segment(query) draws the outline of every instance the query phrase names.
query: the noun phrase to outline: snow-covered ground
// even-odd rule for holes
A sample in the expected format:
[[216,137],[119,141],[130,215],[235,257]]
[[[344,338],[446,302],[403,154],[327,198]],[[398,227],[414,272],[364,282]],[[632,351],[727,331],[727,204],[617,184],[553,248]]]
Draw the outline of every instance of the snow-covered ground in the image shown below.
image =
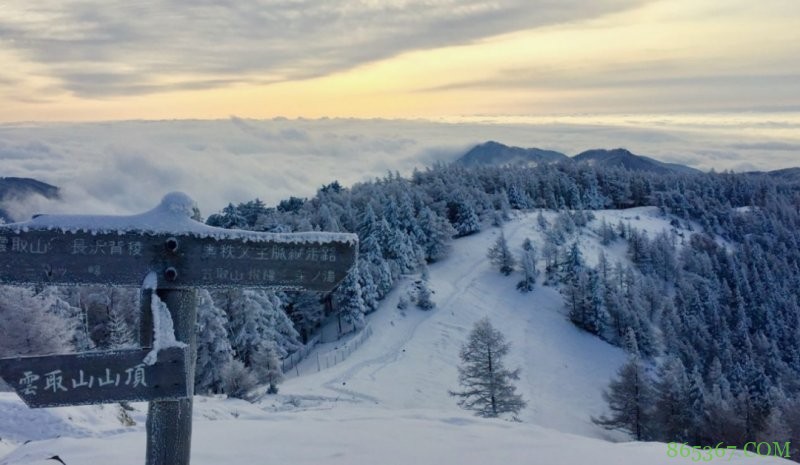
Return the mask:
[[[373,333],[353,354],[335,366],[319,371],[315,352],[290,373],[278,396],[264,396],[254,404],[220,398],[196,398],[193,443],[193,464],[243,463],[334,464],[556,464],[633,465],[692,461],[668,457],[665,443],[626,443],[624,435],[599,429],[589,418],[605,411],[601,393],[626,356],[621,351],[577,329],[567,319],[557,290],[541,286],[525,295],[515,289],[519,274],[506,277],[490,267],[485,253],[500,232],[496,227],[479,234],[455,241],[449,258],[429,268],[436,309],[427,312],[411,307],[401,312],[395,305],[405,289],[401,284],[369,318]],[[0,465],[50,463],[44,460],[56,454],[68,465],[93,463],[140,464],[144,459],[144,404],[136,404],[131,416],[138,425],[125,428],[118,422],[119,406],[72,407],[42,411],[27,410],[12,394],[1,394],[0,407]],[[529,405],[520,415],[521,423],[477,418],[459,408],[447,392],[457,388],[458,351],[473,323],[485,315],[513,343],[506,366],[523,368],[517,387]],[[597,219],[581,235],[582,250],[590,263],[602,247],[592,229],[603,218],[615,225],[620,219],[652,234],[670,226],[652,207],[624,211],[596,212]],[[505,225],[504,232],[515,252],[527,236],[535,242],[541,237],[534,214],[524,214]],[[624,246],[615,244],[605,249],[611,260],[624,260]],[[777,460],[734,457],[731,463],[788,463]],[[317,351],[331,351],[331,344],[320,346]]]

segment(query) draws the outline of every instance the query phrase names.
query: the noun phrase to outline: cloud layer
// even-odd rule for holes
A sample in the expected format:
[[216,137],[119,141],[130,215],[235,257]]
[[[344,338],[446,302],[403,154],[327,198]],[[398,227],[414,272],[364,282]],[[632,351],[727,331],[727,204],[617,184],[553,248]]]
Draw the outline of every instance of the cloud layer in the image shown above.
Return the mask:
[[748,120],[736,116],[617,118],[613,120],[540,121],[526,124],[497,122],[450,122],[332,119],[310,120],[250,120],[233,117],[227,120],[13,125],[0,125],[0,176],[30,177],[62,187],[66,202],[56,203],[40,200],[13,210],[19,220],[39,212],[132,214],[154,207],[165,193],[180,189],[196,199],[204,215],[216,212],[230,202],[240,202],[259,197],[270,205],[290,196],[312,196],[319,187],[336,179],[346,185],[383,176],[391,170],[408,176],[415,167],[422,168],[438,161],[451,162],[474,144],[493,139],[511,145],[552,149],[571,155],[590,148],[624,146],[635,153],[705,169],[774,169],[798,165],[800,150],[800,114],[765,115]]

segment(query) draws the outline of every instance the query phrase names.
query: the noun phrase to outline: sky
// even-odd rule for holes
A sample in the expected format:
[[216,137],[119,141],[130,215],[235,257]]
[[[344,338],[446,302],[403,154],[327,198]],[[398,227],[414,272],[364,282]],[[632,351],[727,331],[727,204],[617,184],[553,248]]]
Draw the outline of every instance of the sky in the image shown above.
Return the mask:
[[404,175],[435,162],[450,162],[476,144],[492,139],[511,145],[557,150],[572,156],[586,149],[623,147],[640,154],[705,170],[766,170],[800,165],[800,4],[795,0],[130,0],[0,0],[0,176],[32,177],[61,187],[65,201],[56,204],[39,199],[3,206],[21,220],[40,212],[83,213],[138,213],[156,205],[163,194],[180,189],[195,198],[206,215],[228,204],[259,198],[271,204],[291,195],[312,196],[318,187],[335,179],[347,185],[398,170]]
[[436,119],[469,116],[510,116],[644,113],[773,112],[800,111],[800,4],[795,0],[361,0],[146,0],[142,1],[0,0],[0,121],[90,121],[187,118],[216,119],[234,115],[247,118],[299,117],[410,118]]

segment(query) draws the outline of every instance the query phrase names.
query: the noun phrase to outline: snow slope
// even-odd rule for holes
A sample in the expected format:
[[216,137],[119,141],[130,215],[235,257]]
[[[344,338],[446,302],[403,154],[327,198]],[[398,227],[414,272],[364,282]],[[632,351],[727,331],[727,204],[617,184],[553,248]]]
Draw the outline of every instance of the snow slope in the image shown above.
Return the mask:
[[[520,275],[503,276],[489,265],[486,252],[499,233],[497,228],[455,241],[450,258],[430,267],[431,283],[437,307],[430,313],[411,308],[403,312],[396,309],[396,302],[403,290],[398,288],[371,319],[374,334],[359,351],[344,363],[318,373],[315,359],[311,356],[301,368],[301,373],[313,373],[286,381],[282,391],[304,396],[342,396],[354,401],[366,400],[393,409],[431,409],[461,412],[447,391],[457,389],[458,352],[474,322],[486,315],[512,343],[512,350],[507,362],[509,367],[522,367],[519,389],[530,405],[519,417],[524,421],[572,433],[603,437],[607,434],[591,423],[588,416],[603,413],[601,391],[626,357],[621,351],[579,330],[567,321],[560,294],[553,287],[540,287],[525,295],[515,289]],[[535,225],[535,215],[526,215],[506,225],[505,234],[513,250],[517,251],[526,236],[535,241],[541,234]],[[586,247],[591,247],[591,241],[585,240]]]
[[[341,464],[557,464],[630,465],[672,463],[690,459],[668,459],[665,443],[626,443],[624,434],[606,432],[591,423],[589,417],[604,412],[601,392],[626,356],[619,350],[575,328],[567,319],[557,290],[540,286],[532,293],[522,294],[515,289],[519,274],[506,277],[490,267],[485,253],[500,232],[494,228],[454,242],[451,257],[430,267],[430,277],[437,307],[428,313],[412,307],[400,312],[395,306],[405,287],[401,284],[369,318],[373,333],[354,354],[335,366],[319,371],[315,352],[295,369],[276,396],[264,396],[254,404],[219,398],[196,398],[193,451],[194,464],[242,463]],[[29,411],[8,395],[0,395],[0,436],[18,442],[35,439],[0,459],[0,465],[54,463],[43,459],[58,454],[68,465],[90,463],[141,464],[144,456],[144,405],[135,405],[137,426],[123,429],[115,418],[116,406],[54,409],[44,412]],[[446,391],[457,388],[458,351],[474,321],[487,315],[513,344],[506,365],[523,369],[518,389],[529,405],[520,415],[521,423],[477,418],[459,408]],[[619,219],[654,233],[670,226],[654,209],[637,209],[625,212],[598,212],[593,227],[604,217],[615,225]],[[527,236],[536,242],[541,236],[534,214],[524,214],[508,223],[503,230],[515,252]],[[589,261],[601,247],[595,234],[587,229],[582,232],[582,248]],[[775,459],[759,459],[734,456],[731,463],[789,463]],[[605,249],[611,260],[624,260],[624,247],[618,244]],[[322,355],[347,341],[318,347]]]

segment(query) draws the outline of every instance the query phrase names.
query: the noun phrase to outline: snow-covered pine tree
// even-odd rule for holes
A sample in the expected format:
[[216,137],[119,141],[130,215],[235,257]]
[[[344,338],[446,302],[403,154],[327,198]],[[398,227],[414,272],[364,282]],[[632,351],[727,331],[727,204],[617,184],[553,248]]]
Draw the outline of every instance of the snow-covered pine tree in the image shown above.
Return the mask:
[[126,320],[122,309],[118,306],[114,305],[109,307],[108,321],[106,327],[108,334],[108,347],[112,349],[131,348],[134,344],[134,335]]
[[0,357],[6,357],[32,355],[40,355],[70,352],[74,328],[62,318],[47,311],[47,304],[43,299],[36,297],[30,289],[0,286],[0,332],[3,336],[0,340]]
[[362,296],[365,306],[365,313],[370,313],[377,310],[380,297],[378,292],[378,288],[373,279],[371,271],[371,264],[359,257],[357,264],[360,279],[359,282],[362,292]]
[[320,226],[322,231],[333,232],[340,232],[341,228],[338,220],[331,210],[328,204],[323,204],[320,208],[319,212],[320,220]]
[[602,245],[607,246],[616,240],[617,236],[616,232],[614,230],[613,226],[608,223],[604,216],[601,221],[600,230],[599,228],[598,235],[600,236]]
[[455,230],[458,237],[469,235],[480,231],[480,224],[479,219],[474,207],[468,203],[463,196],[462,196],[448,204],[448,217]]
[[616,378],[611,381],[608,388],[603,394],[611,412],[611,416],[592,417],[592,422],[610,430],[620,430],[628,432],[638,441],[645,440],[651,438],[651,427],[649,421],[652,409],[653,395],[651,383],[647,376],[642,361],[634,355],[619,370]]
[[235,352],[235,357],[244,362],[246,367],[251,367],[251,357],[262,344],[271,341],[275,342],[281,356],[300,348],[299,335],[294,328],[291,321],[282,309],[282,304],[273,292],[269,291],[249,290],[230,290],[216,294],[214,300],[218,302],[225,311],[228,317],[228,332],[231,345]]
[[234,359],[222,368],[223,389],[225,394],[232,398],[247,399],[249,392],[253,390],[257,385],[257,380],[251,371],[239,360]]
[[520,263],[522,274],[522,280],[517,284],[517,288],[522,292],[529,292],[533,290],[539,273],[536,267],[536,252],[531,241],[527,237],[523,243],[523,250],[520,259]]
[[321,301],[321,294],[310,292],[298,292],[294,293],[286,294],[284,300],[287,304],[287,313],[294,324],[297,331],[301,334],[302,340],[305,343],[314,331],[324,319],[324,306]]
[[551,284],[556,281],[556,276],[559,266],[559,259],[561,255],[560,249],[551,241],[546,240],[542,248],[542,258],[545,264],[545,285]]
[[376,291],[379,299],[384,297],[391,289],[394,283],[391,268],[384,257],[378,238],[378,230],[360,239],[360,254],[359,258],[369,262],[369,271],[372,276],[373,282],[376,286]]
[[429,287],[427,279],[422,279],[418,287],[416,304],[420,309],[425,310],[430,310],[434,308],[436,304],[432,299],[432,292]]
[[389,263],[394,277],[412,271],[418,263],[414,249],[410,239],[406,233],[392,228],[386,219],[382,219],[379,223],[377,235],[378,240],[381,245],[382,255]]
[[278,394],[278,384],[284,380],[281,364],[275,344],[272,342],[268,342],[259,347],[252,357],[252,370],[259,382],[269,384],[267,394]]
[[89,331],[86,312],[79,306],[80,292],[76,286],[65,287],[47,286],[38,296],[46,302],[48,312],[53,314],[64,320],[69,326],[74,335],[71,344],[77,352],[82,352],[94,349],[96,345],[89,336]]
[[197,350],[195,384],[195,391],[200,394],[207,393],[219,393],[224,391],[224,382],[223,369],[233,361],[233,350],[228,338],[228,333],[226,329],[227,319],[225,312],[215,305],[209,292],[204,289],[198,290],[197,319],[196,329],[197,337]]
[[417,219],[422,242],[421,245],[424,251],[427,262],[434,262],[443,258],[447,255],[449,239],[457,233],[449,222],[442,217],[435,214],[429,207],[425,206],[420,212]]
[[549,224],[548,220],[544,217],[543,212],[544,211],[540,210],[539,211],[536,218],[537,224],[540,230],[545,232],[548,228]]
[[274,291],[264,290],[253,290],[247,291],[262,307],[265,311],[268,331],[265,334],[265,343],[274,342],[276,352],[281,358],[299,349],[303,346],[299,340],[299,334],[295,329],[293,323],[284,310],[284,305],[282,301]]
[[571,321],[577,326],[593,334],[601,334],[606,326],[606,316],[602,304],[602,296],[600,291],[598,275],[594,270],[579,269],[576,275],[560,289],[568,310]]
[[489,250],[487,255],[493,265],[498,268],[501,273],[507,276],[513,271],[516,262],[509,248],[503,232],[501,231],[500,235],[493,246]]
[[714,441],[732,444],[742,444],[747,441],[745,423],[735,406],[735,400],[728,387],[728,382],[723,374],[719,377],[709,380],[710,388],[705,394],[705,408],[703,413],[701,441],[706,442]]
[[459,398],[458,403],[462,408],[475,411],[476,415],[484,417],[497,417],[505,413],[516,414],[526,406],[525,401],[518,395],[512,381],[519,379],[519,369],[511,371],[504,367],[503,360],[511,347],[502,334],[492,326],[488,318],[484,318],[476,322],[460,352],[462,365],[458,367],[459,383],[463,389],[462,391],[451,391],[450,395]]
[[[227,316],[227,326],[228,336],[236,358],[246,366],[250,366],[250,359],[255,350],[264,341],[264,335],[268,330],[263,308],[246,294],[244,290],[233,289],[220,292],[214,295],[214,301],[219,302]],[[235,368],[229,368],[234,372]]]
[[585,269],[585,264],[583,258],[578,242],[576,241],[565,251],[564,255],[559,264],[560,278],[562,283],[567,283],[574,282],[581,271]]
[[505,191],[501,191],[498,195],[496,209],[496,214],[499,213],[499,224],[496,226],[501,226],[503,222],[509,221],[511,218],[511,205],[510,205],[507,193]]
[[511,185],[507,192],[507,200],[511,209],[522,210],[528,208],[529,204],[527,196],[524,191],[517,187],[517,185]]
[[670,357],[660,367],[658,373],[658,379],[654,387],[654,426],[658,437],[667,442],[686,442],[690,440],[689,432],[695,412],[690,397],[690,385],[686,370],[680,359],[676,357]]
[[334,309],[341,314],[344,321],[357,329],[362,328],[365,324],[364,316],[365,312],[365,307],[362,295],[362,291],[359,283],[358,268],[354,268],[345,278],[333,293]]
[[[398,309],[402,311],[408,308],[409,303],[409,299],[406,295],[401,295],[398,300],[397,307]],[[405,314],[404,311],[403,314]]]

